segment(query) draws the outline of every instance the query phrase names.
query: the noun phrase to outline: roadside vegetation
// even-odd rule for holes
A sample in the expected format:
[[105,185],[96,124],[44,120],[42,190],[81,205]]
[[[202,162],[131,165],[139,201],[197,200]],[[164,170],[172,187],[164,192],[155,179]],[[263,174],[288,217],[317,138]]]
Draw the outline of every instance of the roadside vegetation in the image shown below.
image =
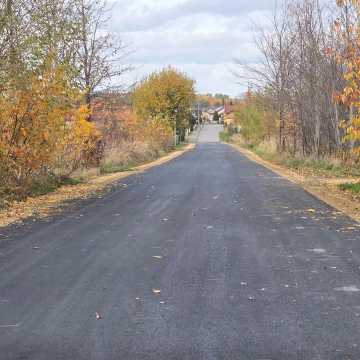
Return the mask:
[[[236,106],[234,120],[229,122],[225,134],[220,135],[223,140],[237,143],[250,149],[263,158],[286,166],[309,175],[357,179],[360,175],[360,27],[360,0],[334,0],[333,6],[323,6],[318,0],[299,0],[288,2],[274,17],[269,26],[257,29],[257,45],[262,57],[262,65],[253,67],[236,63],[239,67],[239,78],[249,83],[249,90]],[[340,185],[340,189],[357,192],[359,184]]]
[[4,0],[0,5],[0,208],[6,207],[13,201],[50,192],[63,185],[74,185],[87,179],[90,175],[128,170],[134,166],[157,158],[174,148],[174,128],[182,139],[190,120],[189,109],[194,96],[194,82],[184,74],[170,68],[150,75],[131,91],[110,87],[114,83],[121,83],[121,76],[132,69],[126,64],[128,48],[121,40],[113,36],[106,28],[108,9],[104,0],[69,0],[65,1],[43,0]]
[[355,184],[351,183],[347,183],[339,185],[342,190],[347,190],[357,194],[360,194],[360,183]]

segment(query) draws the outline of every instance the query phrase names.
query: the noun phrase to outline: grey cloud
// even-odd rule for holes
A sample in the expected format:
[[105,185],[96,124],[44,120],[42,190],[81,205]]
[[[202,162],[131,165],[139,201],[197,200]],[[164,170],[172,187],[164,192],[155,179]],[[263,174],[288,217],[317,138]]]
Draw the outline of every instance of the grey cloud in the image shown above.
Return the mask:
[[235,17],[242,16],[246,16],[253,12],[259,12],[272,10],[276,4],[276,0],[221,0],[189,0],[184,3],[171,7],[155,9],[149,4],[136,12],[129,10],[129,1],[120,1],[116,2],[113,9],[114,15],[114,20],[113,25],[116,30],[121,31],[142,31],[158,27],[165,26],[174,21],[186,17],[192,17],[198,14],[208,14],[216,16]]
[[222,33],[204,37],[190,34],[182,39],[172,38],[174,39],[164,38],[158,33],[148,34],[144,42],[133,40],[136,45],[136,50],[132,58],[136,62],[152,63],[173,62],[191,63],[195,61],[202,64],[214,64],[228,61],[235,57],[247,62],[254,62],[258,57],[258,53],[254,47],[249,34],[242,36],[235,34]]
[[[160,6],[161,2],[156,2],[156,6],[150,4],[158,0],[151,0],[146,4],[141,0],[118,0],[114,3],[111,27],[113,31],[132,44],[135,52],[128,61],[141,67],[141,74],[161,68],[167,65],[174,64],[186,71],[197,80],[199,90],[203,92],[215,92],[216,90],[236,95],[241,90],[225,64],[229,64],[235,57],[245,62],[257,63],[259,55],[253,43],[253,34],[249,20],[254,18],[256,22],[265,22],[264,17],[269,14],[279,0],[189,0],[177,3],[173,0],[168,0],[167,6]],[[136,79],[138,75],[134,74],[131,79]]]

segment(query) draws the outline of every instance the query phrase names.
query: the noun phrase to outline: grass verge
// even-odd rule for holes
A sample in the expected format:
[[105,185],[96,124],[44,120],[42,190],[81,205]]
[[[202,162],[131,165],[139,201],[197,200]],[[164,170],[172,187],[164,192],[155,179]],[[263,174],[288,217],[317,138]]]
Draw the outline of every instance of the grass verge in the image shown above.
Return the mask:
[[133,167],[128,165],[115,164],[111,163],[106,163],[108,164],[102,164],[100,167],[100,173],[103,174],[109,174],[128,171],[133,171]]
[[230,134],[226,131],[221,131],[219,134],[220,141],[225,142],[230,142],[231,138]]
[[341,189],[339,190],[347,191],[351,192],[355,194],[360,194],[360,183],[343,183],[345,184],[340,184],[337,186]]
[[309,157],[292,156],[290,153],[278,153],[276,150],[276,145],[273,143],[263,143],[256,146],[250,145],[243,141],[239,135],[231,136],[227,142],[238,145],[251,151],[263,159],[299,172],[306,176],[315,176],[337,178],[355,178],[360,177],[360,166],[355,166],[351,164],[347,164],[338,159],[332,158],[317,159]]

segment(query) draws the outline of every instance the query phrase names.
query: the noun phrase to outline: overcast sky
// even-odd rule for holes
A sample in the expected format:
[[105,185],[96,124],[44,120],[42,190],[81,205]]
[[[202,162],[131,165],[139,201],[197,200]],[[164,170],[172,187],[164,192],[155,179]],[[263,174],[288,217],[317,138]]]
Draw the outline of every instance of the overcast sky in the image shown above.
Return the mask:
[[134,52],[128,59],[130,63],[136,66],[136,70],[129,74],[127,81],[137,80],[152,71],[171,65],[187,73],[197,81],[197,90],[202,93],[209,93],[221,92],[234,96],[243,92],[244,87],[238,84],[230,70],[233,65],[232,58],[238,58],[247,63],[256,63],[258,55],[253,44],[253,32],[252,22],[259,23],[264,22],[266,18],[272,14],[278,0],[113,0],[111,30],[120,35],[125,42],[130,43]]

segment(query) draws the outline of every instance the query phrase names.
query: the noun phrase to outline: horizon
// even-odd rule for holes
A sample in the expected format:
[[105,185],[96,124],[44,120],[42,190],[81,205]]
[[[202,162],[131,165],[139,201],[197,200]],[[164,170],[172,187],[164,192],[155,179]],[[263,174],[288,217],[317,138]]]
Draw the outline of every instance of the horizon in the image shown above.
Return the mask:
[[250,2],[242,0],[228,0],[225,7],[220,0],[207,1],[203,0],[175,0],[170,2],[162,0],[113,0],[111,4],[111,19],[109,25],[111,31],[130,46],[131,53],[126,60],[135,69],[123,76],[122,81],[127,86],[141,79],[151,72],[170,66],[186,73],[196,81],[196,91],[201,94],[209,94],[222,93],[234,97],[241,96],[247,88],[247,84],[239,82],[232,72],[235,68],[234,59],[250,64],[256,64],[259,60],[259,54],[253,41],[254,33],[253,24],[264,24],[280,2],[276,0],[257,0]]

